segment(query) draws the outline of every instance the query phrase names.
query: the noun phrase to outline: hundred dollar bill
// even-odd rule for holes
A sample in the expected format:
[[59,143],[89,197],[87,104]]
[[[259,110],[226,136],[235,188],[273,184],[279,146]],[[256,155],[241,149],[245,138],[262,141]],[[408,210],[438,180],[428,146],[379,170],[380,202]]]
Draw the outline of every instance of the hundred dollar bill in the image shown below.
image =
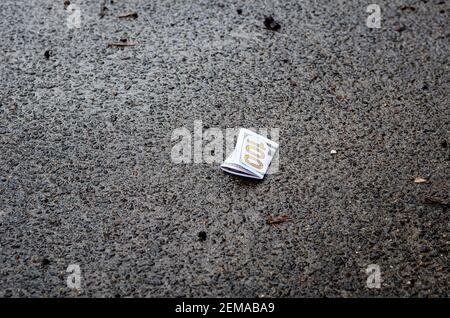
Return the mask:
[[263,179],[269,167],[270,163],[280,145],[254,132],[247,129],[240,129],[235,149],[232,153],[221,166],[221,169],[229,173],[250,178]]

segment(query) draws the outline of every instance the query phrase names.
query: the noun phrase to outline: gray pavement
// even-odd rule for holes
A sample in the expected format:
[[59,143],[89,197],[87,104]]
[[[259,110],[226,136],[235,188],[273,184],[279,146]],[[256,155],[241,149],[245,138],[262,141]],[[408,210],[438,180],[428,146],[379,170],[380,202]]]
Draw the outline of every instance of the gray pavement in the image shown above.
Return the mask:
[[[71,1],[81,9],[81,29],[69,29],[63,1],[0,1],[0,297],[152,297],[156,296],[283,297],[377,297],[381,296],[448,297],[449,266],[448,253],[449,214],[448,210],[449,118],[449,2],[438,1],[397,1],[292,1],[107,1],[100,11],[102,1]],[[175,164],[171,159],[173,129],[184,127],[193,132],[194,120],[201,120],[205,128],[263,127],[280,129],[280,170],[257,183],[220,172],[217,164]],[[381,6],[381,29],[366,27],[366,6],[374,2]],[[66,283],[70,263],[81,266],[81,291],[71,290]],[[381,268],[381,288],[368,289],[366,267],[375,263]],[[267,217],[287,215],[294,221],[274,226],[265,224]],[[277,31],[265,29],[264,16],[272,16],[282,27]],[[123,48],[107,47],[122,38],[137,44]],[[120,13],[135,9],[138,18],[117,18]],[[428,183],[415,184],[415,177],[423,177]]]

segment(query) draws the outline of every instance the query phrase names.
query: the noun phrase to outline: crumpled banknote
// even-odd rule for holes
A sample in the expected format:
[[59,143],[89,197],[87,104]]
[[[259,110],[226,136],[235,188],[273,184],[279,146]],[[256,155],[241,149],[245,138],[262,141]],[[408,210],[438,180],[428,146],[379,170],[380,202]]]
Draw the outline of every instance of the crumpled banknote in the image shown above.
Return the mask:
[[241,176],[258,179],[263,179],[276,152],[279,146],[278,144],[254,132],[247,129],[240,129],[235,149],[231,154],[224,162],[221,166],[221,169],[229,173]]

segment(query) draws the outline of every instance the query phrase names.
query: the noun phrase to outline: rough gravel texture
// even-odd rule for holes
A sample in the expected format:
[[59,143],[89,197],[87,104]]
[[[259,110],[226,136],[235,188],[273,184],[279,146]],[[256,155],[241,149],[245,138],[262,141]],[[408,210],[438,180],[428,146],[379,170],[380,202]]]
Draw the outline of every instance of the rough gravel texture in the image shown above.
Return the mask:
[[[142,297],[163,296],[310,297],[449,296],[449,211],[444,204],[431,204],[427,197],[448,204],[449,125],[449,1],[408,1],[410,8],[402,1],[377,1],[382,11],[382,29],[368,29],[366,8],[372,1],[105,1],[104,16],[99,15],[102,1],[71,1],[81,7],[81,29],[68,29],[63,1],[31,1],[1,0],[0,11],[0,296],[40,297]],[[202,120],[204,127],[263,127],[280,129],[280,170],[259,183],[222,173],[216,164],[174,164],[171,159],[173,129],[185,126],[192,132],[194,120]],[[70,290],[66,284],[68,265],[79,264],[82,276],[82,291]],[[368,264],[379,264],[383,281],[379,290],[366,288]],[[287,215],[294,221],[274,226],[265,224],[268,217]],[[281,25],[277,32],[266,28],[263,23],[268,15]],[[109,49],[108,42],[135,41],[135,46]],[[138,11],[138,17],[121,19],[116,16],[128,10]],[[415,184],[415,177],[423,177],[429,183]]]

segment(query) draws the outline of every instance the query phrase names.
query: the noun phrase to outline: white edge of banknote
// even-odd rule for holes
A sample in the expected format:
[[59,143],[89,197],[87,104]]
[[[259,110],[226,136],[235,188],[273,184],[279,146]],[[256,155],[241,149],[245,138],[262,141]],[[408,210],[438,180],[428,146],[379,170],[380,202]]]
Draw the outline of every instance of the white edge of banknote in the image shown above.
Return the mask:
[[223,171],[236,175],[252,178],[258,179],[262,179],[264,175],[259,174],[253,174],[255,173],[249,171],[242,167],[238,164],[233,162],[234,154],[234,150],[233,153],[226,159],[224,163],[220,166]]

